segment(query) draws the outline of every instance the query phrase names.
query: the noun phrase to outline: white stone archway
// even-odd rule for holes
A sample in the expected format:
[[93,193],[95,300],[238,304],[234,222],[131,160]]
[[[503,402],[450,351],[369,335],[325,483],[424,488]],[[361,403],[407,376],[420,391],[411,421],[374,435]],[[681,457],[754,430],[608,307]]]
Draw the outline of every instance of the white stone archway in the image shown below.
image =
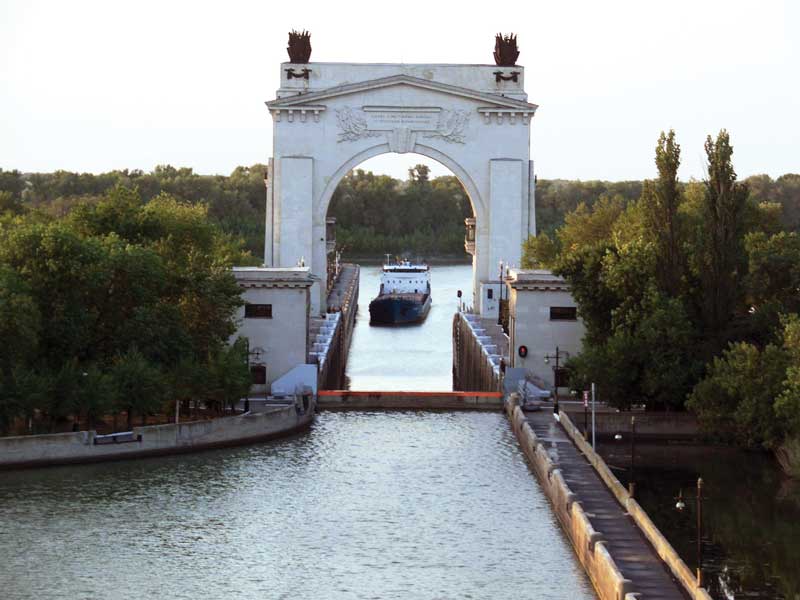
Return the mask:
[[277,99],[266,103],[273,117],[273,152],[267,186],[265,266],[293,267],[303,260],[318,280],[312,298],[312,313],[325,311],[326,245],[325,226],[328,207],[335,188],[348,171],[369,158],[389,152],[422,154],[443,164],[461,181],[472,203],[476,221],[475,252],[473,256],[473,289],[476,307],[483,312],[482,284],[496,283],[498,262],[519,266],[522,240],[535,232],[535,214],[533,166],[530,160],[530,121],[537,107],[526,100],[523,67],[498,67],[486,65],[425,65],[318,63],[299,64],[283,63]]

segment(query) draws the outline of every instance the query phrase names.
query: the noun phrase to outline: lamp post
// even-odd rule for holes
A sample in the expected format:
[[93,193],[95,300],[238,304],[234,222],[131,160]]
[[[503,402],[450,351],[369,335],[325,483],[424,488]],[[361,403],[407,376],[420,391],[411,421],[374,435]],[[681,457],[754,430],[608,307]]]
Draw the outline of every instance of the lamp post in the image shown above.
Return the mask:
[[698,587],[703,586],[702,577],[702,536],[703,532],[702,517],[702,498],[703,482],[702,478],[698,478],[697,483],[697,583]]
[[502,308],[503,286],[503,262],[501,259],[499,262],[499,275],[498,306],[498,319],[497,324],[502,326]]
[[561,351],[557,345],[555,355],[545,355],[544,360],[545,364],[549,364],[551,359],[555,361],[554,370],[554,414],[558,414],[559,410],[558,381],[560,369],[560,358],[563,356],[569,357],[569,352],[565,351]]
[[[698,587],[702,587],[703,583],[702,568],[702,539],[703,531],[702,512],[703,490],[703,482],[702,478],[698,478],[696,486],[696,548],[697,560],[696,581]],[[681,489],[679,493],[675,507],[680,513],[686,508]]]
[[634,471],[635,465],[635,435],[636,430],[635,425],[635,416],[631,416],[631,434],[630,457],[630,468],[628,489],[630,497],[634,497],[635,487]]

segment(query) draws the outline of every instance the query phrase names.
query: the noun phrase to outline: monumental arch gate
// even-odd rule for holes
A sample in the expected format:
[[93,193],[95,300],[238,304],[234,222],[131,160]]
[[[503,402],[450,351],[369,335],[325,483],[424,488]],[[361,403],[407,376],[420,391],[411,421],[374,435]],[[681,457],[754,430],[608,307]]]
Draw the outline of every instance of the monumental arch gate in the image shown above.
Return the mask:
[[326,219],[329,203],[340,180],[359,163],[383,153],[416,153],[434,159],[450,169],[469,195],[475,216],[475,238],[473,256],[473,288],[475,308],[484,314],[488,305],[483,287],[498,281],[499,262],[519,267],[522,241],[535,232],[534,167],[530,159],[530,125],[537,106],[526,101],[523,66],[425,64],[283,63],[277,99],[266,103],[273,119],[273,156],[269,162],[264,265],[268,267],[296,267],[302,260],[316,278],[312,295],[312,315],[326,311]]

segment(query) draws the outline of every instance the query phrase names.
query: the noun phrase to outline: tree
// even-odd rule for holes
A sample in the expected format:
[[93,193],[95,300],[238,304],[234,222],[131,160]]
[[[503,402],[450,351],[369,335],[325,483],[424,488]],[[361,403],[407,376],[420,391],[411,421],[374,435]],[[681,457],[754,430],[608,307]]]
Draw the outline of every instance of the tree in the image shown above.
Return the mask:
[[521,267],[524,269],[550,269],[554,264],[558,255],[558,247],[555,241],[544,232],[536,236],[530,236],[524,241],[522,254]]
[[769,341],[767,336],[779,328],[780,315],[800,312],[800,235],[783,232],[770,236],[762,231],[755,231],[745,236],[745,247],[748,259],[748,271],[744,280],[749,308],[752,320],[753,338],[764,343]]
[[680,147],[675,140],[675,132],[671,129],[668,134],[662,132],[657,143],[655,161],[659,177],[654,181],[645,181],[640,202],[649,234],[657,245],[657,277],[661,289],[670,296],[678,296],[682,287],[683,259],[681,255],[681,236],[679,218],[679,210],[682,199],[682,191],[679,184],[677,174],[680,163]]
[[97,365],[91,365],[81,370],[75,407],[77,415],[85,415],[88,428],[94,428],[96,421],[110,412],[117,404],[115,383],[111,375],[102,371]]
[[708,135],[705,146],[708,163],[708,177],[706,181],[702,210],[701,238],[702,252],[697,254],[698,275],[702,285],[703,298],[701,303],[707,334],[724,338],[726,329],[733,318],[736,310],[741,304],[743,286],[741,282],[746,272],[746,259],[743,242],[744,234],[744,218],[748,192],[747,185],[738,182],[731,160],[733,152],[727,131],[721,130],[715,141]]
[[688,407],[697,414],[704,428],[720,437],[733,439],[740,444],[748,447],[759,446],[775,449],[786,433],[785,423],[776,416],[775,400],[781,392],[786,375],[787,363],[787,354],[779,345],[769,344],[763,350],[744,341],[730,344],[720,357],[715,357],[710,366],[707,375],[695,388],[688,400]]
[[239,401],[248,394],[251,384],[251,378],[248,361],[248,351],[247,340],[243,338],[238,338],[233,344],[219,348],[213,353],[210,365],[209,398],[220,408],[229,406],[232,410]]
[[133,426],[133,414],[140,414],[143,422],[148,414],[158,411],[162,406],[165,380],[159,369],[145,358],[143,354],[136,349],[132,349],[116,358],[110,372],[113,383],[118,412],[123,410],[127,412],[127,427],[130,431]]

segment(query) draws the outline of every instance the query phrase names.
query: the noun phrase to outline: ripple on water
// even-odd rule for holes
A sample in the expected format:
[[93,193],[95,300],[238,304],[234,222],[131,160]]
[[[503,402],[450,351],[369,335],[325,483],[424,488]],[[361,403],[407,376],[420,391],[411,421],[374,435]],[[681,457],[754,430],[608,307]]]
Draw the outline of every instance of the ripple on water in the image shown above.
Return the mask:
[[485,413],[342,413],[322,413],[309,433],[284,440],[236,449],[158,459],[5,473],[0,480],[0,582],[4,598],[126,598],[130,596],[184,598],[491,598],[496,599],[529,597],[576,600],[595,596],[529,470],[503,415]]

